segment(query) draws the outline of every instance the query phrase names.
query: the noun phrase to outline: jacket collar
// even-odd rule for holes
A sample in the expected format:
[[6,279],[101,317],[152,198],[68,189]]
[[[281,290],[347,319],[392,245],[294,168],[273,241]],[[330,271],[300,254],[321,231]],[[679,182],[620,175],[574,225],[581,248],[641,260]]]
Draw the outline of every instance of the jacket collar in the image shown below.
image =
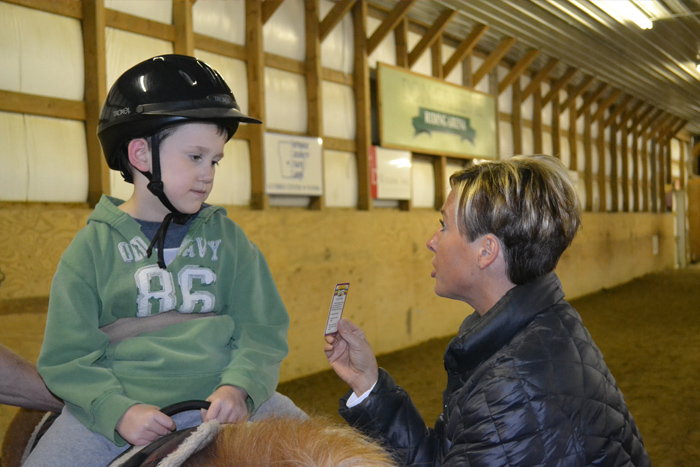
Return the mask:
[[459,334],[450,343],[445,353],[444,359],[445,369],[463,372],[473,369],[504,346],[521,330],[541,312],[563,299],[564,295],[559,279],[553,271],[511,289],[483,316],[475,312],[467,317],[460,326]]

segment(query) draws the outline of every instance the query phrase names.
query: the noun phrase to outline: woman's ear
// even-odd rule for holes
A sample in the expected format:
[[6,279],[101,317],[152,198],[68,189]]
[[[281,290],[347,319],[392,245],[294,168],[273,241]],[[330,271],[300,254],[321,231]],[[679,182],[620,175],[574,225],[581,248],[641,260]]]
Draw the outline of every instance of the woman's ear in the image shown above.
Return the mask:
[[150,155],[151,153],[149,144],[144,138],[132,139],[128,144],[128,155],[130,164],[139,171],[146,172],[150,172]]
[[481,238],[481,246],[478,252],[478,267],[481,269],[485,269],[498,259],[500,252],[500,243],[497,237],[491,234],[487,234]]

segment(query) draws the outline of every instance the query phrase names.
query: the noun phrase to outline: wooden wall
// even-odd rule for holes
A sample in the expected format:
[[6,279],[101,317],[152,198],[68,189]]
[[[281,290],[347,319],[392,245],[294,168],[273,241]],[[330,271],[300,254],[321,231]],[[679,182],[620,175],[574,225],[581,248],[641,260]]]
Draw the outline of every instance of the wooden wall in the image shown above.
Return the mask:
[[[434,282],[430,277],[432,255],[424,245],[438,226],[439,214],[430,210],[368,212],[353,210],[330,210],[322,212],[298,209],[270,209],[263,212],[233,207],[229,209],[229,216],[240,225],[265,254],[291,317],[289,339],[291,351],[282,368],[281,379],[287,380],[328,369],[322,350],[324,327],[334,284],[347,281],[352,284],[344,314],[363,326],[377,353],[386,353],[433,338],[453,334],[470,309],[464,303],[438,298],[433,291]],[[564,254],[558,269],[567,297],[573,298],[622,283],[650,272],[674,267],[675,249],[673,218],[670,214],[636,213],[603,214],[584,212],[583,227],[571,247]],[[0,308],[21,312],[14,304],[48,295],[52,277],[61,254],[89,214],[89,207],[67,206],[39,206],[20,203],[0,206],[0,225],[5,247],[0,250],[0,264],[6,277],[0,288]],[[658,238],[658,254],[653,252],[653,235]]]

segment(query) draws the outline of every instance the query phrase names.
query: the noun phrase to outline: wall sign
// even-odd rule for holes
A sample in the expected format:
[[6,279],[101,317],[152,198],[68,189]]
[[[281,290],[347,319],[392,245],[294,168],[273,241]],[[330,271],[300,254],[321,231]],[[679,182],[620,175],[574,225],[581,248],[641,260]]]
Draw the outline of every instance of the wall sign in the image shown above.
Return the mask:
[[410,151],[383,148],[375,146],[370,146],[369,151],[371,194],[373,199],[404,200],[411,199],[411,176],[412,164]]
[[315,137],[305,137],[271,133],[265,133],[264,146],[266,194],[274,194],[310,196],[319,196],[323,194],[322,162],[322,139]]
[[403,148],[417,152],[466,158],[497,159],[498,152],[497,115],[496,101],[493,96],[381,63],[378,66],[378,88],[380,140],[383,147]]

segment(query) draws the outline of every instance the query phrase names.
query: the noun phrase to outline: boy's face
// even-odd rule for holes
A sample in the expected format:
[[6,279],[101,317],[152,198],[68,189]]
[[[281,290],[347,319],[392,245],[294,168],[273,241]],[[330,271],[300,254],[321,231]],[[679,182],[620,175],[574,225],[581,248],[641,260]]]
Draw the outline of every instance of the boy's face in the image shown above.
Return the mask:
[[171,203],[182,213],[191,214],[196,213],[212,191],[216,167],[224,155],[223,151],[226,140],[226,134],[220,134],[216,125],[207,123],[192,123],[182,125],[161,143],[160,150],[162,177],[166,194]]

